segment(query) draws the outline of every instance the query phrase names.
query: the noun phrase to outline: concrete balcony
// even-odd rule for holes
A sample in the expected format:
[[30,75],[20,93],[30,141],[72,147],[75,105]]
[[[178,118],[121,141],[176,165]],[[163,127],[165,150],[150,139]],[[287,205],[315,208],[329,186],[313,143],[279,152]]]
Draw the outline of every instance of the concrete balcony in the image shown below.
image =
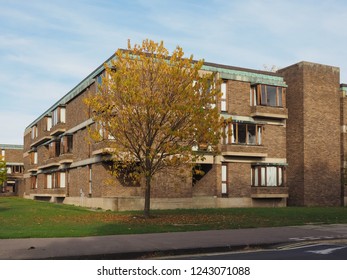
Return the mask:
[[43,131],[39,131],[38,135],[39,136],[34,139],[31,139],[30,143],[30,147],[32,148],[38,146],[43,143],[48,141],[53,137],[50,135],[50,131],[44,130]]
[[251,187],[251,197],[254,198],[288,198],[288,187]]
[[56,124],[56,125],[52,127],[50,134],[50,136],[57,136],[65,132],[66,132],[66,123],[60,123]]
[[93,144],[92,149],[93,149],[92,154],[93,155],[110,154],[111,154],[113,150],[112,145],[112,140],[104,140]]
[[260,145],[250,145],[230,144],[223,144],[221,147],[221,154],[224,156],[246,157],[259,158],[264,158],[268,156],[268,148]]
[[254,106],[252,107],[251,108],[251,117],[257,117],[281,119],[287,119],[288,117],[288,110],[289,109],[280,107],[262,106]]

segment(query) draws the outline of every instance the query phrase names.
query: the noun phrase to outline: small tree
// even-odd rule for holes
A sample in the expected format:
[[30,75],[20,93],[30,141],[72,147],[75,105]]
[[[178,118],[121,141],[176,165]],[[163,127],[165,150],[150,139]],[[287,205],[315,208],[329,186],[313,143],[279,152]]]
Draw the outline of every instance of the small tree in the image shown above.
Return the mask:
[[0,156],[0,187],[2,192],[4,186],[2,185],[6,182],[7,178],[7,174],[6,163],[2,156]]
[[[191,164],[199,158],[203,158],[203,154],[195,152],[192,148],[200,144],[207,144],[210,150],[216,151],[220,138],[220,117],[216,105],[216,101],[220,93],[215,73],[207,73],[201,70],[204,61],[193,61],[193,57],[185,58],[182,48],[177,46],[170,57],[163,43],[157,43],[150,40],[144,40],[141,45],[131,46],[129,41],[127,50],[118,50],[115,55],[115,59],[109,65],[105,65],[105,75],[101,86],[95,95],[87,97],[85,101],[90,107],[96,124],[110,135],[112,139],[113,157],[116,166],[115,175],[123,170],[131,170],[130,175],[135,180],[145,178],[145,195],[144,216],[149,218],[152,177],[157,173],[169,167],[178,167],[184,164]],[[93,132],[93,139],[98,138],[100,134]]]

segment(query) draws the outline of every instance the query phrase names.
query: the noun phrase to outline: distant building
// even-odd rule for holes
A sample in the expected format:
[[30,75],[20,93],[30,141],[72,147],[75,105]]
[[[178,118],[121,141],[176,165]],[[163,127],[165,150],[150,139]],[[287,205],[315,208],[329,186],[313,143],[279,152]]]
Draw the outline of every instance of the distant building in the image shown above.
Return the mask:
[[19,181],[22,180],[24,171],[23,156],[23,145],[16,145],[0,144],[1,155],[3,159],[6,163],[7,176],[7,180],[1,188],[1,193],[17,193],[18,189]]
[[[205,63],[202,70],[216,72],[223,81],[221,86],[222,96],[217,105],[222,116],[226,119],[232,117],[233,122],[223,127],[229,136],[220,141],[221,155],[213,156],[206,151],[206,160],[198,166],[205,172],[204,176],[192,176],[189,169],[185,177],[176,174],[160,174],[154,178],[151,205],[152,209],[177,208],[247,207],[282,207],[288,205],[346,205],[345,188],[341,181],[341,173],[345,170],[340,162],[347,162],[344,158],[344,132],[340,120],[347,125],[347,121],[343,121],[343,86],[340,90],[339,68],[304,62],[302,62],[273,73],[211,63]],[[24,197],[115,210],[143,209],[144,193],[144,186],[129,184],[111,176],[109,172],[111,165],[108,149],[111,139],[105,132],[99,131],[104,140],[96,143],[90,140],[87,128],[95,128],[95,124],[83,99],[87,94],[95,93],[104,71],[104,66],[100,66],[29,125],[24,132],[24,163],[25,169],[23,191]]]

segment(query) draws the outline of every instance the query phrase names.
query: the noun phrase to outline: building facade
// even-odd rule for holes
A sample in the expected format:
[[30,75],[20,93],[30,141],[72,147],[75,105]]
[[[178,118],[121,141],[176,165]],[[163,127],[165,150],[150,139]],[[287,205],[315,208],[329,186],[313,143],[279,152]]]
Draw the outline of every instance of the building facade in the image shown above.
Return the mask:
[[[216,156],[206,152],[206,160],[196,165],[205,175],[197,175],[187,169],[185,173],[165,172],[154,177],[151,194],[151,209],[186,208],[243,207],[281,207],[289,205],[304,206],[336,206],[347,205],[347,84],[340,84],[339,68],[315,63],[301,62],[273,73],[210,63],[205,63],[202,70],[217,73],[222,81],[220,90],[222,95],[217,105],[221,115],[227,120],[223,129],[225,137],[220,141],[220,153]],[[27,127],[24,134],[24,162],[25,170],[22,193],[24,197],[115,210],[135,210],[144,208],[144,185],[132,184],[110,174],[112,163],[109,151],[111,137],[104,131],[100,131],[103,140],[95,143],[89,136],[89,131],[96,128],[90,111],[82,99],[96,92],[104,71],[103,65],[95,70]]]
[[[151,195],[151,208],[196,208],[225,207],[286,206],[289,191],[287,186],[286,125],[288,117],[287,102],[287,86],[281,74],[208,63],[204,63],[203,71],[217,72],[223,82],[221,86],[222,96],[218,103],[218,107],[222,116],[226,119],[232,118],[232,123],[227,123],[224,128],[227,136],[220,141],[221,154],[214,156],[206,152],[206,160],[197,166],[205,172],[203,176],[192,175],[191,169],[183,175],[172,173],[158,174],[153,181]],[[112,165],[108,151],[109,144],[112,140],[105,132],[101,132],[104,141],[94,142],[89,138],[89,130],[95,128],[95,124],[91,117],[91,112],[82,100],[89,94],[94,94],[97,90],[97,86],[104,71],[104,66],[100,66],[26,128],[24,135],[24,197],[115,210],[143,209],[144,195],[144,186],[130,184],[109,174]]]
[[17,194],[19,185],[23,177],[24,170],[23,155],[23,145],[18,145],[0,144],[1,156],[2,160],[6,161],[6,167],[7,179],[1,187],[0,192],[2,193],[6,193]]

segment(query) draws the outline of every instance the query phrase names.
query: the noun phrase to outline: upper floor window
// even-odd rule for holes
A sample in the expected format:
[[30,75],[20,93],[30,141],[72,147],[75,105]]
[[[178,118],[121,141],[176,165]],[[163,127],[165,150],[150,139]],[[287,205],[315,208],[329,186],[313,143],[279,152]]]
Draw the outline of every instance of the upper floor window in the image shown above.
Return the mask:
[[52,117],[46,117],[46,131],[50,131],[52,127]]
[[31,129],[31,139],[36,139],[34,138],[38,137],[38,130],[37,125],[34,125]]
[[65,108],[63,107],[57,107],[52,113],[52,126],[54,126],[59,123],[65,123],[66,119],[65,114]]
[[36,150],[35,152],[31,152],[30,155],[30,163],[33,164],[37,164],[38,162],[38,154]]
[[261,105],[262,106],[283,107],[283,96],[285,92],[285,88],[276,86],[268,85],[257,85],[253,87],[252,86],[251,91],[250,100],[251,106]]
[[1,156],[4,161],[5,158],[5,151],[3,148],[1,151]]
[[221,101],[221,111],[223,112],[227,111],[227,84],[226,82],[222,82],[221,87],[221,94],[222,92]]
[[60,154],[60,140],[58,140],[51,142],[49,145],[49,156],[50,158],[54,157],[58,157]]
[[62,149],[63,147],[62,153],[71,153],[73,149],[73,135],[65,135],[62,139]]
[[257,145],[261,145],[262,143],[262,125],[253,124],[249,123],[228,123],[224,128],[223,134],[224,136],[223,140],[223,144],[238,144]]

